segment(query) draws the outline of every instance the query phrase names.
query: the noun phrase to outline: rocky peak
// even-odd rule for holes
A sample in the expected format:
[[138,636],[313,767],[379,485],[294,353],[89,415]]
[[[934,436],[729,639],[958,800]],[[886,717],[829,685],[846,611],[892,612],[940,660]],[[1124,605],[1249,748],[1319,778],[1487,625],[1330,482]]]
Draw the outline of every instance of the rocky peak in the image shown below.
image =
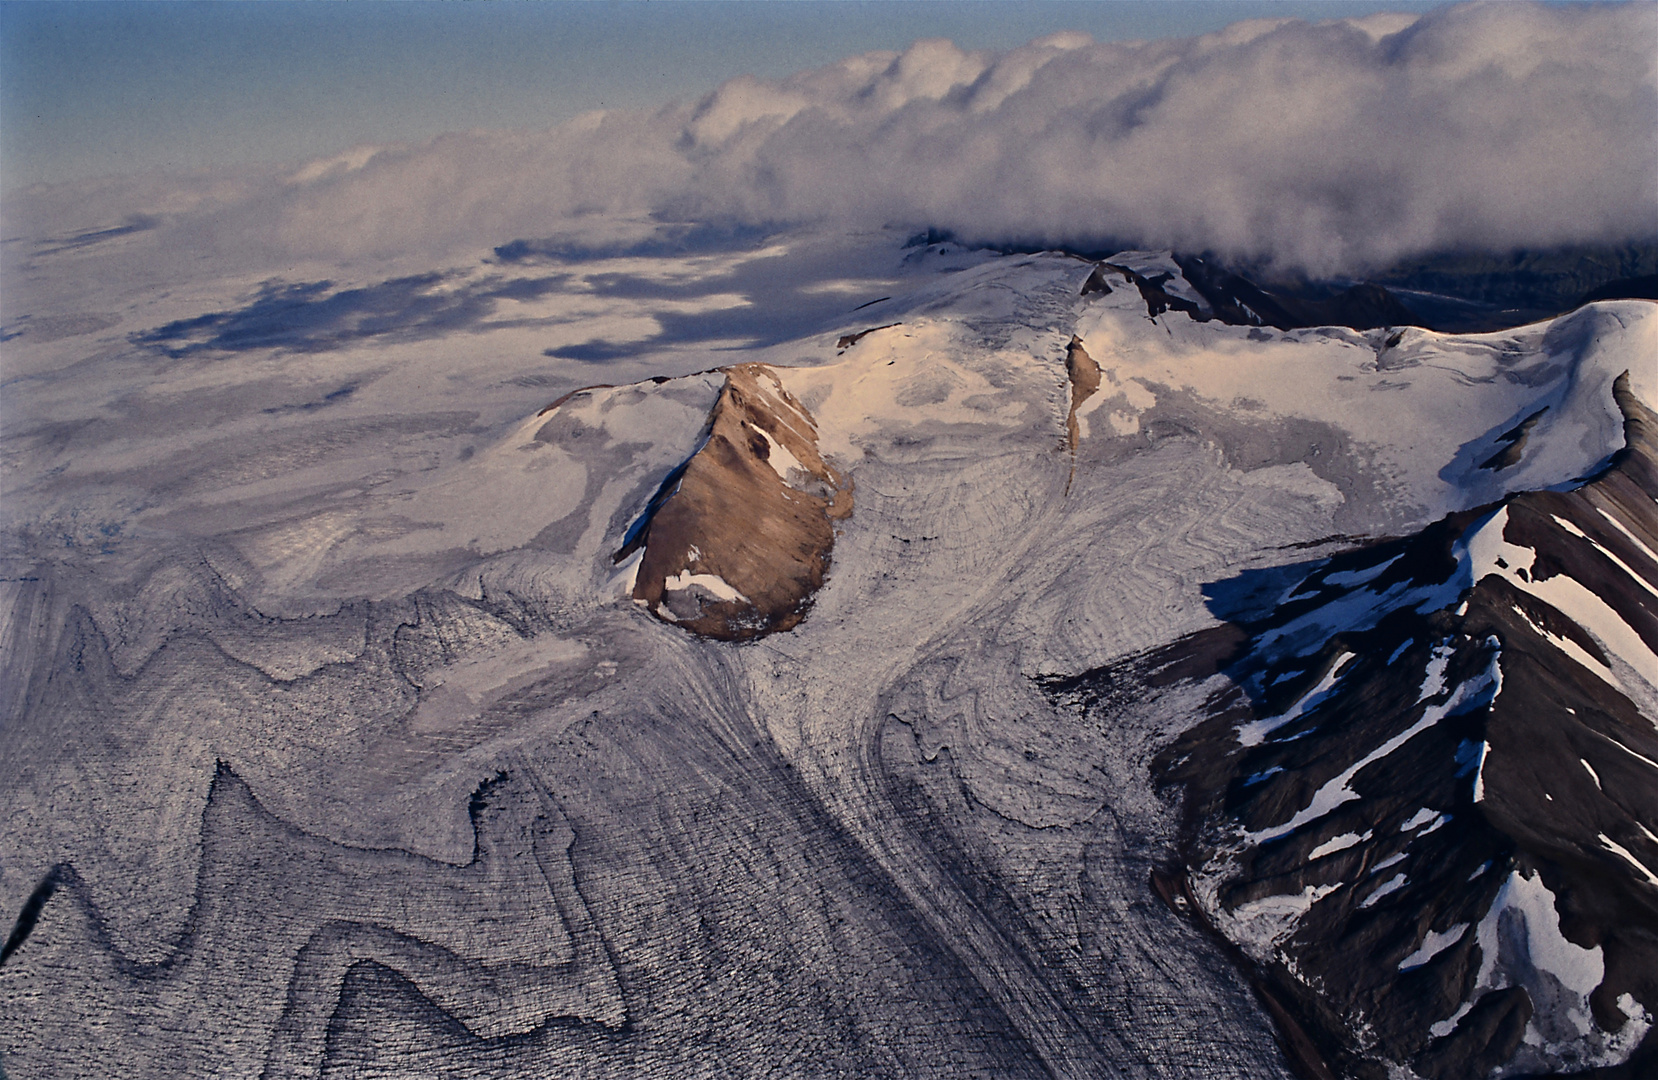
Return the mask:
[[637,556],[631,596],[658,617],[703,636],[726,640],[746,640],[798,624],[829,569],[835,523],[852,513],[852,484],[820,455],[814,417],[783,386],[772,368],[757,363],[723,369],[726,381],[710,414],[707,434],[691,457],[669,475],[614,557],[618,564]]

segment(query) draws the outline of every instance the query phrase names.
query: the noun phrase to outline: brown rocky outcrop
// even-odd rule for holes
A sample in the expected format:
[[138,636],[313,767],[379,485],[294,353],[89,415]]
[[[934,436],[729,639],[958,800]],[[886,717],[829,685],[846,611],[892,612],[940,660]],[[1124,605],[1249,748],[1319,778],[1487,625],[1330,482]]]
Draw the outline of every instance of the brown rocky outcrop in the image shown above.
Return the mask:
[[620,563],[643,547],[632,591],[633,598],[659,617],[703,636],[724,640],[747,640],[797,625],[828,572],[836,522],[852,513],[852,488],[849,480],[827,463],[817,449],[817,427],[808,410],[786,391],[774,371],[765,365],[749,364],[723,370],[727,380],[711,413],[707,436],[701,447],[667,479],[615,558]]
[[1072,459],[1071,474],[1067,482],[1067,494],[1075,473],[1075,456],[1080,437],[1079,409],[1100,388],[1102,375],[1098,364],[1085,350],[1080,338],[1073,336],[1067,347],[1066,368],[1071,390],[1069,409],[1066,422],[1068,446]]

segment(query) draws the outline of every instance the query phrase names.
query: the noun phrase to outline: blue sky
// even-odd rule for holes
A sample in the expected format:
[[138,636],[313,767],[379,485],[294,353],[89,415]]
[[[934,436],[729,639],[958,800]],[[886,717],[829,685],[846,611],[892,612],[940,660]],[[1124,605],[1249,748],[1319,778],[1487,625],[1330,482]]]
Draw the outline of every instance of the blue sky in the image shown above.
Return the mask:
[[850,3],[779,0],[748,2],[442,2],[72,3],[8,0],[0,5],[0,183],[8,188],[91,176],[289,161],[327,155],[361,143],[422,139],[444,131],[481,127],[544,128],[590,109],[650,107],[673,98],[696,97],[735,75],[781,76],[867,50],[901,49],[918,38],[946,36],[964,48],[1009,48],[1060,29],[1081,29],[1101,41],[1189,36],[1258,17],[1338,18],[1382,10],[1427,11],[1434,3],[1315,0],[1190,0],[1003,3],[998,0]]

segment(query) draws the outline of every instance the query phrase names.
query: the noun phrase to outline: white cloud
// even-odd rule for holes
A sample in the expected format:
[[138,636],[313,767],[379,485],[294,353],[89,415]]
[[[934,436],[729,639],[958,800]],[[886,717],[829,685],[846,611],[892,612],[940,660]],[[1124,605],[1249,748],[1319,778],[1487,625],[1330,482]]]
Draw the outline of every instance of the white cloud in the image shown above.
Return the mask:
[[1648,4],[1584,7],[1503,3],[1313,24],[1287,19],[1242,23],[1199,39],[1096,45],[1081,35],[1056,35],[1002,54],[963,51],[943,40],[920,41],[901,54],[872,53],[776,82],[736,78],[695,104],[672,104],[654,113],[600,113],[544,133],[471,132],[352,153],[259,180],[83,184],[30,194],[27,214],[74,229],[98,224],[68,216],[167,214],[163,233],[201,253],[266,253],[272,258],[337,258],[447,251],[598,228],[605,219],[650,216],[755,223],[829,219],[864,225],[937,226],[976,239],[1211,249],[1321,271],[1356,269],[1427,249],[1611,240],[1658,234],[1658,7]]

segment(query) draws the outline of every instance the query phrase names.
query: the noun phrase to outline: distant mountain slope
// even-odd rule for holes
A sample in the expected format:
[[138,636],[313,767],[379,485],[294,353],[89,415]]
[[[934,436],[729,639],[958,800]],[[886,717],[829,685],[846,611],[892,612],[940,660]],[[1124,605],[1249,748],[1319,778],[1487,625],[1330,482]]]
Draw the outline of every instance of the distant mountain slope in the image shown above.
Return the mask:
[[1609,282],[1591,290],[1579,299],[1579,305],[1607,300],[1626,299],[1639,299],[1658,300],[1658,274],[1649,274],[1644,276],[1622,278]]
[[1658,241],[1606,247],[1576,247],[1496,253],[1449,253],[1410,260],[1377,273],[1373,280],[1396,291],[1440,329],[1452,332],[1481,332],[1552,317],[1570,310],[1589,299],[1612,299],[1641,295],[1615,289],[1621,295],[1596,295],[1595,291],[1612,282],[1658,274]]

